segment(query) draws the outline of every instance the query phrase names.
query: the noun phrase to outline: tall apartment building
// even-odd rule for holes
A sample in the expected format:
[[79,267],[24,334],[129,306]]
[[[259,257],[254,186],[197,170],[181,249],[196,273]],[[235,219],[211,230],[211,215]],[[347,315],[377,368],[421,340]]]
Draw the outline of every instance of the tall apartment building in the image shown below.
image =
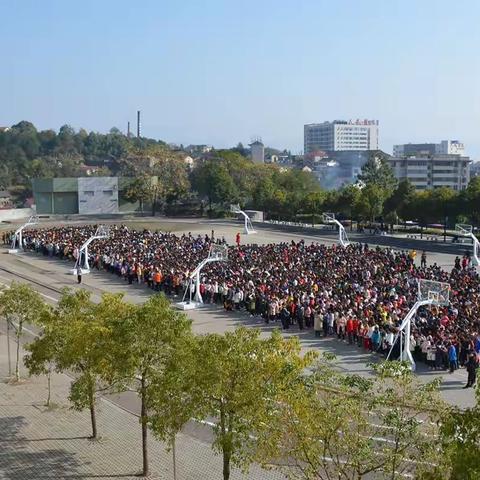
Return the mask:
[[304,153],[309,154],[317,150],[328,151],[370,150],[378,150],[378,120],[350,120],[348,121],[336,120],[332,122],[327,121],[319,124],[310,124],[304,125]]
[[393,156],[402,156],[423,155],[428,154],[432,155],[437,154],[451,154],[464,155],[465,153],[464,144],[456,140],[444,140],[439,143],[440,144],[430,143],[413,144],[411,143],[398,145],[394,145],[393,150]]
[[456,154],[433,153],[435,154],[423,153],[423,154],[396,156],[389,157],[387,161],[392,168],[397,179],[408,179],[417,190],[432,189],[442,187],[449,187],[455,190],[462,190],[466,188],[470,179],[470,169],[471,159],[467,156]]

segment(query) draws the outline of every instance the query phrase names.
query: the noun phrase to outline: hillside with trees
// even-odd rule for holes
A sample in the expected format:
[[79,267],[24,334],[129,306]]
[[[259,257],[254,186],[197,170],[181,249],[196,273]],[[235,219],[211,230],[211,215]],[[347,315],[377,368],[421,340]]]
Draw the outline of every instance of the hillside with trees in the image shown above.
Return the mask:
[[57,132],[50,130],[38,131],[31,122],[22,121],[7,131],[0,131],[0,189],[16,190],[18,198],[23,199],[31,193],[31,179],[39,177],[61,177],[95,175],[102,176],[115,175],[135,178],[127,193],[128,198],[151,210],[151,214],[161,211],[168,214],[208,214],[213,217],[225,215],[231,203],[239,203],[242,207],[264,211],[266,219],[318,223],[322,211],[334,212],[340,219],[353,220],[364,223],[379,222],[392,225],[407,220],[417,221],[422,226],[437,223],[453,226],[456,222],[480,225],[480,177],[473,178],[465,191],[460,192],[447,188],[418,191],[407,181],[398,182],[379,151],[372,151],[368,162],[364,165],[357,185],[348,185],[338,190],[330,191],[323,190],[312,173],[293,168],[287,168],[272,164],[256,164],[246,157],[248,153],[241,144],[231,149],[213,150],[196,158],[192,168],[184,162],[186,154],[168,147],[165,142],[147,138],[128,137],[114,127],[106,134],[74,129],[66,124]]
[[128,137],[116,128],[112,128],[107,135],[82,129],[76,131],[69,125],[62,126],[57,133],[53,130],[47,130],[39,131],[31,122],[23,121],[4,131],[0,131],[0,188],[6,188],[15,185],[23,185],[28,186],[32,178],[43,177],[57,177],[80,176],[85,174],[84,166],[101,167],[95,174],[100,175],[107,175],[119,173],[121,165],[121,159],[125,158],[129,152],[135,149],[143,150],[151,146],[165,147],[165,143],[151,139]]

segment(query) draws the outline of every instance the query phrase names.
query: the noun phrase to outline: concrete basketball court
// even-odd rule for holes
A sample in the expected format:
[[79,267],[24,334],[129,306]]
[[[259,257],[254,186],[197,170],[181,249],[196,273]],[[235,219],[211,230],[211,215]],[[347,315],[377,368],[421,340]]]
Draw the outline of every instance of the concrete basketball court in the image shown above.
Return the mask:
[[[216,238],[224,237],[229,244],[234,244],[237,232],[241,233],[241,243],[254,243],[259,244],[298,241],[304,239],[306,243],[319,242],[329,245],[337,243],[337,233],[329,229],[320,232],[316,235],[298,232],[286,232],[273,226],[258,228],[256,235],[243,235],[242,224],[225,221],[178,220],[159,218],[137,218],[133,220],[87,222],[83,219],[73,223],[110,223],[125,224],[131,228],[137,227],[173,231],[178,234],[190,232],[194,235],[210,235],[213,228]],[[8,284],[13,280],[29,282],[40,292],[47,302],[55,303],[60,296],[62,288],[67,286],[74,289],[78,288],[76,280],[70,272],[71,263],[30,253],[17,255],[7,254],[7,248],[3,248],[0,257],[0,284]],[[294,327],[286,335],[299,335],[303,349],[313,349],[337,354],[339,368],[370,376],[371,370],[367,364],[380,358],[363,350],[332,338],[323,339],[315,338],[312,331],[299,331]],[[267,335],[276,325],[265,325],[262,320],[248,315],[243,312],[225,312],[220,308],[208,306],[186,313],[193,320],[193,330],[198,333],[221,333],[241,325],[262,329],[262,335]],[[103,272],[94,272],[83,277],[82,287],[91,291],[94,300],[98,300],[104,291],[125,293],[125,299],[135,303],[143,302],[152,293],[147,287],[135,285],[130,286],[117,277]],[[418,367],[418,373],[422,379],[430,380],[439,376],[443,377],[442,394],[447,401],[465,407],[475,404],[473,390],[461,390],[466,381],[466,372],[462,369],[453,373],[429,371],[423,364]],[[428,263],[436,263],[449,270],[454,264],[455,254],[437,253],[429,252],[429,242],[425,241],[425,249]],[[126,395],[115,400],[134,411],[137,407],[136,399]],[[50,226],[55,222],[42,222],[40,226]],[[371,246],[375,246],[375,238],[372,236]],[[420,262],[420,250],[415,261]],[[352,242],[356,239],[356,235],[350,235]]]

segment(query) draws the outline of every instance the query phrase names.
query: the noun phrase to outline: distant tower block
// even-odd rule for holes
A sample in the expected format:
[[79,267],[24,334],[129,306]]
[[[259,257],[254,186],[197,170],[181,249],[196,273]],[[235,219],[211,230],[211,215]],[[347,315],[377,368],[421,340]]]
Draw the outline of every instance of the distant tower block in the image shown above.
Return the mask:
[[127,138],[130,138],[130,121],[128,121],[127,124]]
[[137,111],[137,138],[140,138],[141,134],[141,112],[139,111]]
[[253,162],[255,163],[259,163],[263,164],[264,162],[264,145],[261,140],[260,138],[256,138],[249,146],[251,147],[251,157]]

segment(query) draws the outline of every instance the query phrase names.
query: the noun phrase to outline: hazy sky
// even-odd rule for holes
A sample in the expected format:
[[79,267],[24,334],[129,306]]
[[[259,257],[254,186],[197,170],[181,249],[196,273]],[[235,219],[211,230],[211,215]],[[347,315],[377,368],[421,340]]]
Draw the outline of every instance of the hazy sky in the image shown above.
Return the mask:
[[134,125],[137,108],[143,112],[143,135],[178,143],[208,143],[219,147],[248,142],[254,136],[261,136],[266,144],[299,152],[303,147],[303,124],[336,119],[367,118],[380,120],[380,147],[390,153],[393,143],[461,139],[476,160],[480,155],[480,0],[195,0],[0,0],[0,125],[10,125],[24,119],[34,122],[39,128],[58,128],[64,123],[104,132],[114,125],[125,131],[128,119]]

